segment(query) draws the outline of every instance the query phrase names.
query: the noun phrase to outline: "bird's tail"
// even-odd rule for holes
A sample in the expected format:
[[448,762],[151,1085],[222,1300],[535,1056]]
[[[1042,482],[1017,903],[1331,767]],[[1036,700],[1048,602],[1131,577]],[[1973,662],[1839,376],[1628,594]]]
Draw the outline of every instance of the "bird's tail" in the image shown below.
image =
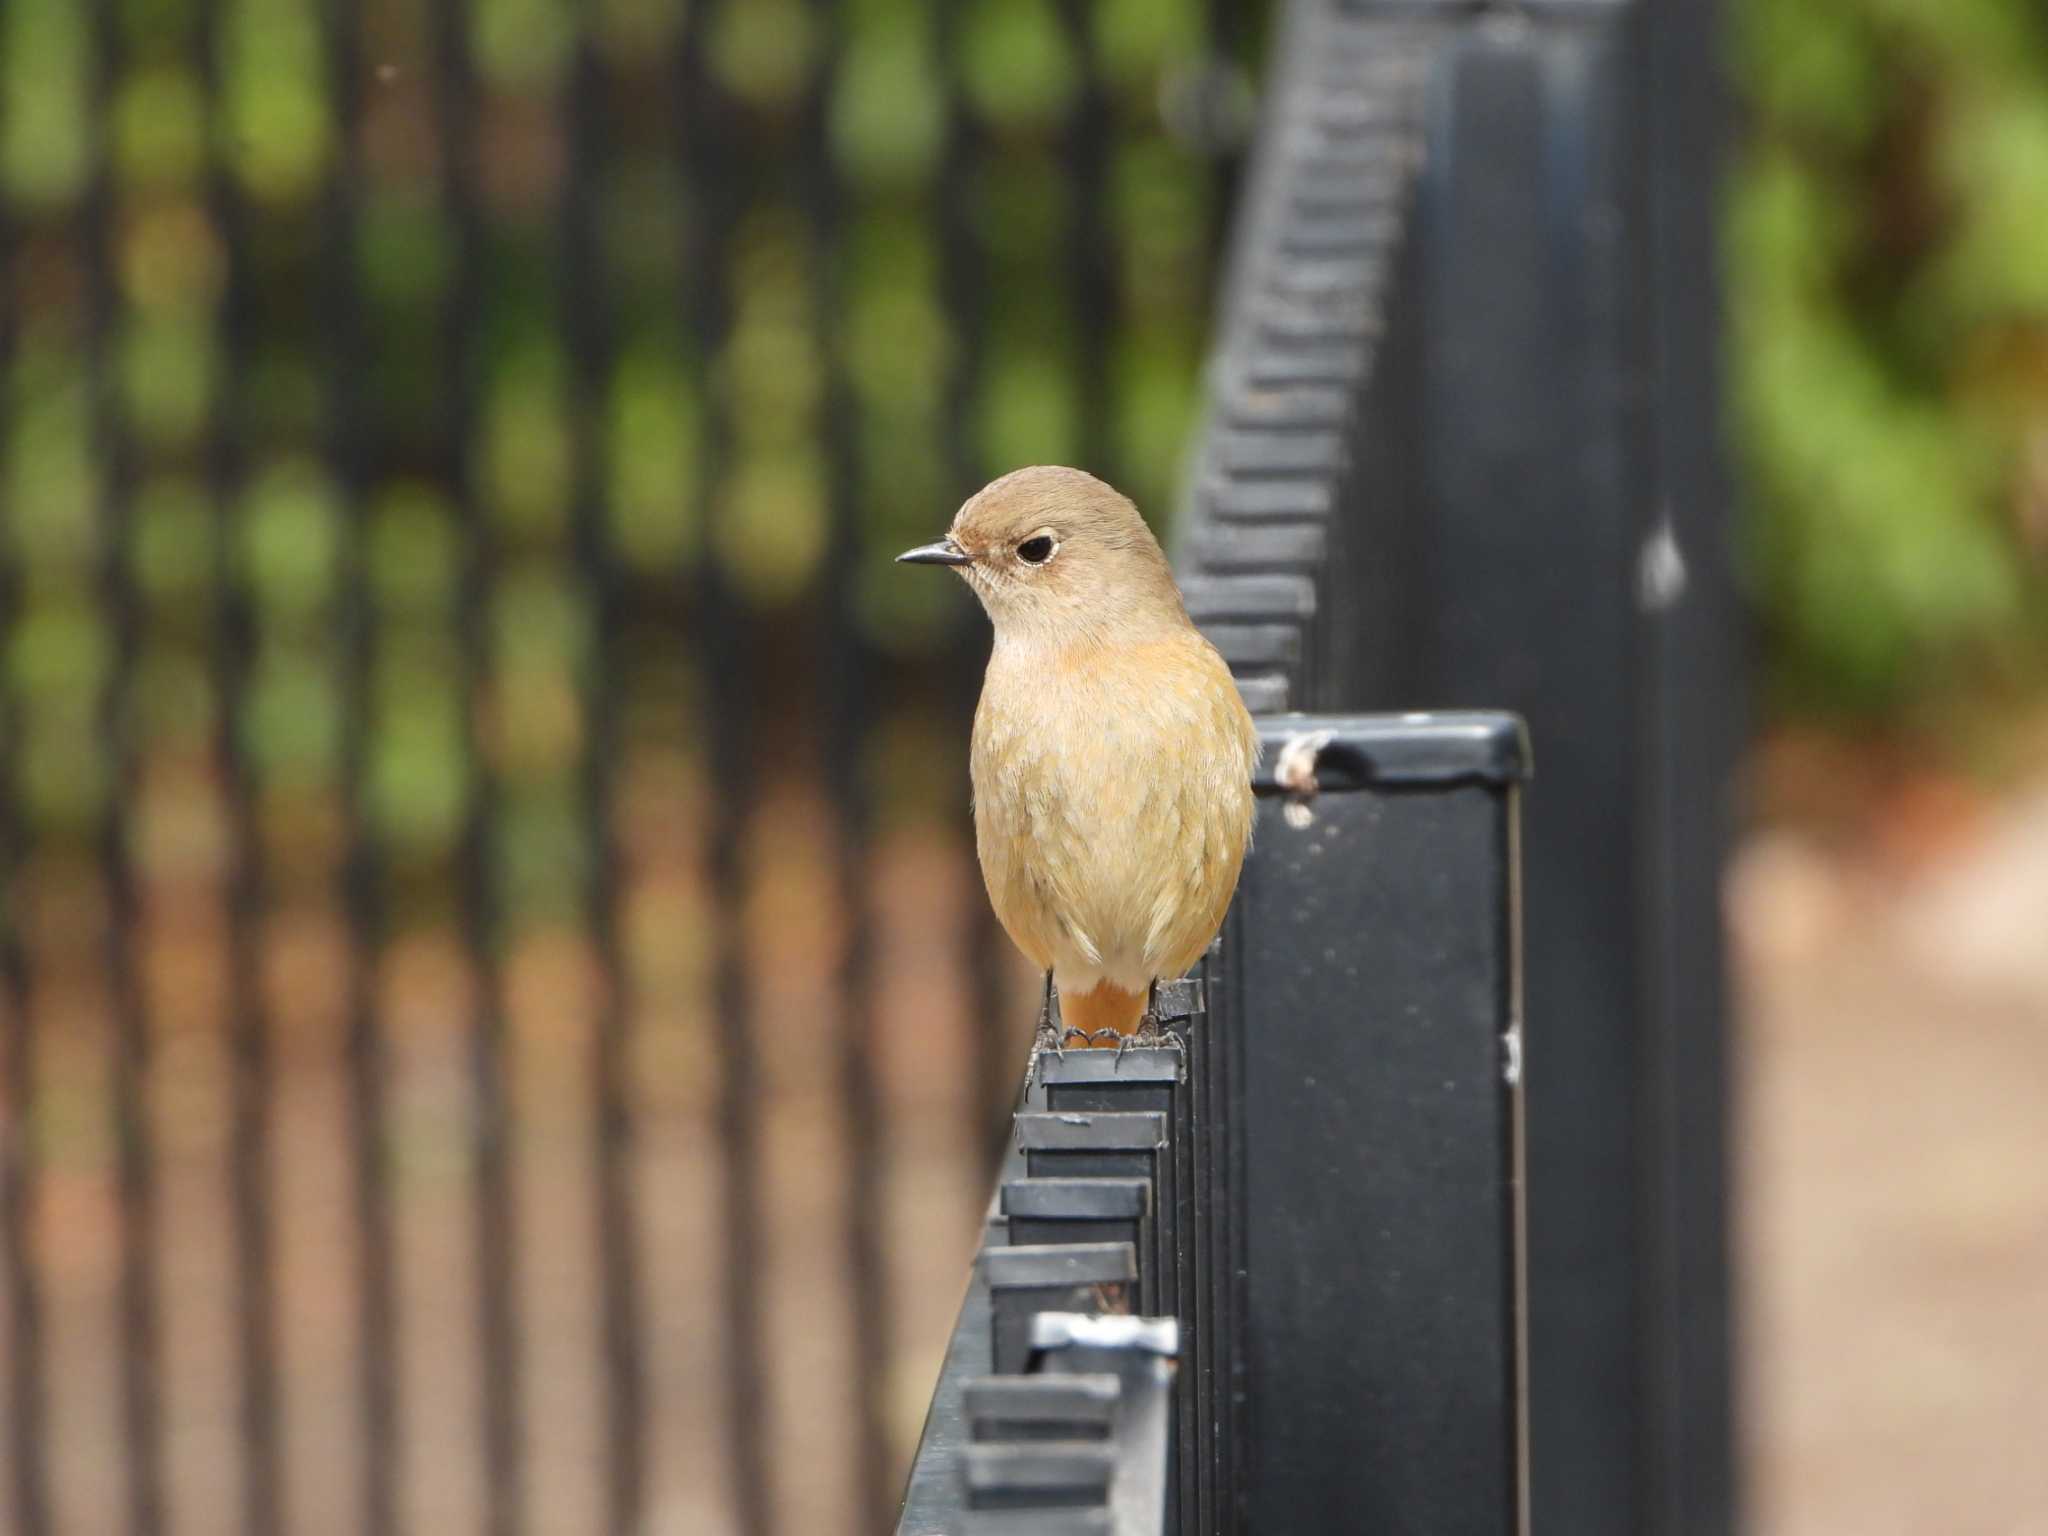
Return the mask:
[[[1104,1030],[1126,1037],[1137,1031],[1146,1001],[1145,994],[1125,991],[1104,980],[1090,991],[1069,996],[1063,993],[1060,999],[1060,1012],[1063,1030],[1076,1031],[1091,1037]],[[1114,1043],[1106,1039],[1089,1043],[1108,1045]]]

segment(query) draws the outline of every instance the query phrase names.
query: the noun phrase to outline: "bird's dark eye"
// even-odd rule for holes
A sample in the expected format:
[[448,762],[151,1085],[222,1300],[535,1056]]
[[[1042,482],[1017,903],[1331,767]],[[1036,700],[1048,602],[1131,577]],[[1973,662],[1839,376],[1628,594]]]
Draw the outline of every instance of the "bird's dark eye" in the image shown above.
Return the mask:
[[1046,535],[1036,535],[1020,543],[1017,547],[1017,553],[1020,559],[1031,565],[1041,565],[1051,558],[1054,551],[1054,540]]

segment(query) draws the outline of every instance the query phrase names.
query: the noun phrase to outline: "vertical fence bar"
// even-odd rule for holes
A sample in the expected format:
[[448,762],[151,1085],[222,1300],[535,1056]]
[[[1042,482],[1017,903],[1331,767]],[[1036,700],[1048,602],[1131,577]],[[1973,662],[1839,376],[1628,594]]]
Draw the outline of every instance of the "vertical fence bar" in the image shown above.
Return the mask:
[[474,970],[470,1060],[473,1093],[474,1229],[486,1511],[483,1528],[493,1536],[517,1536],[524,1519],[524,1478],[520,1455],[523,1376],[515,1309],[517,1242],[512,1184],[499,921],[493,841],[497,818],[496,774],[477,711],[491,674],[490,612],[496,543],[473,474],[480,300],[487,256],[477,183],[480,172],[474,73],[469,51],[470,6],[466,0],[437,0],[435,46],[438,122],[442,148],[444,210],[454,230],[454,255],[441,336],[444,406],[442,474],[457,506],[466,537],[457,599],[469,781],[458,855],[462,933]]
[[99,730],[109,768],[98,848],[106,894],[106,971],[114,1023],[112,1073],[121,1252],[117,1296],[124,1453],[130,1529],[138,1536],[153,1536],[162,1527],[163,1493],[156,1266],[156,1194],[146,1095],[152,1051],[148,1009],[136,959],[141,914],[133,858],[132,808],[138,789],[133,716],[139,613],[131,563],[133,456],[120,410],[115,353],[121,303],[115,269],[118,222],[111,136],[107,127],[121,66],[121,20],[112,0],[96,0],[89,11],[94,53],[88,122],[95,137],[82,234],[87,283],[87,379],[92,401],[94,450],[99,461],[100,606],[111,641],[110,665],[100,707]]
[[724,1163],[721,1196],[725,1261],[721,1267],[728,1471],[736,1530],[743,1536],[769,1536],[776,1526],[765,1435],[765,1362],[759,1301],[763,1273],[757,1052],[752,1036],[751,1000],[739,908],[744,885],[743,841],[754,792],[753,681],[745,611],[726,580],[713,531],[731,434],[714,366],[731,324],[727,296],[736,171],[731,161],[730,122],[706,65],[712,7],[696,5],[688,13],[677,54],[675,88],[681,143],[679,162],[686,200],[687,346],[698,367],[698,397],[702,400],[698,524],[707,532],[696,593],[698,654],[704,658],[704,732],[714,790],[705,846],[705,876],[718,907],[712,940],[719,1135]]
[[856,409],[845,366],[842,262],[845,191],[836,170],[827,109],[842,50],[840,7],[835,0],[815,0],[815,13],[824,44],[805,105],[806,198],[813,258],[815,322],[823,371],[822,427],[831,531],[824,568],[831,586],[824,634],[827,724],[824,772],[839,831],[838,887],[846,925],[839,971],[838,1079],[845,1122],[846,1191],[843,1206],[859,1504],[853,1530],[885,1531],[897,1493],[886,1407],[886,1382],[892,1343],[882,1240],[881,1190],[883,1154],[874,1053],[873,966],[874,922],[869,888],[871,823],[865,748],[878,706],[870,655],[856,609],[861,553]]
[[1205,52],[1203,71],[1205,146],[1212,157],[1207,216],[1207,252],[1215,286],[1223,274],[1244,160],[1241,125],[1225,116],[1235,111],[1236,92],[1252,74],[1251,17],[1239,0],[1204,0]]
[[1646,1488],[1652,1529],[1675,1536],[1722,1536],[1740,1527],[1742,1492],[1735,1448],[1734,1307],[1728,1231],[1729,999],[1720,907],[1721,878],[1736,832],[1731,795],[1745,706],[1729,487],[1718,418],[1720,303],[1716,272],[1718,206],[1700,190],[1718,185],[1728,119],[1714,60],[1723,4],[1643,0],[1635,16],[1633,123],[1642,125],[1634,191],[1643,203],[1646,346],[1658,407],[1646,447],[1661,526],[1650,533],[1688,574],[1679,591],[1643,579],[1643,625],[1648,631],[1644,749],[1650,765],[1648,880],[1653,887],[1646,988],[1658,1029],[1651,1087],[1659,1202],[1651,1290],[1657,1301],[1647,1340],[1656,1430]]
[[1071,386],[1075,399],[1077,464],[1115,484],[1121,481],[1111,405],[1111,342],[1117,316],[1117,282],[1108,194],[1113,120],[1095,44],[1094,19],[1099,9],[1088,0],[1062,0],[1061,14],[1072,53],[1076,95],[1065,129],[1063,155],[1067,184],[1067,216],[1064,231],[1070,301],[1069,322],[1073,329]]
[[584,835],[588,848],[587,919],[602,974],[592,1047],[593,1118],[605,1398],[605,1489],[607,1529],[620,1536],[640,1531],[644,1493],[645,1387],[640,1362],[641,1320],[632,1180],[632,1129],[627,1091],[630,1003],[618,918],[621,873],[614,829],[614,774],[621,748],[617,691],[623,686],[619,574],[607,534],[602,441],[613,349],[601,231],[606,144],[602,65],[586,20],[572,67],[567,103],[568,174],[565,185],[561,286],[571,370],[575,468],[572,517],[576,551],[589,595],[590,640],[583,682],[586,735],[581,767]]
[[[1481,702],[1524,712],[1546,753],[1540,814],[1528,826],[1530,1008],[1543,1052],[1530,1097],[1532,1474],[1536,1525],[1588,1535],[1724,1529],[1729,1506],[1717,869],[1728,826],[1721,794],[1733,748],[1734,665],[1723,507],[1711,453],[1711,286],[1700,263],[1712,249],[1705,10],[1679,6],[1650,11],[1618,3],[1534,8],[1516,28],[1459,23],[1431,80],[1430,140],[1419,183],[1413,289],[1401,302],[1430,344],[1402,355],[1402,496],[1418,513],[1400,569],[1414,612],[1396,665],[1360,656],[1358,703]],[[1675,556],[1688,578],[1669,591],[1644,576]],[[1503,516],[1502,486],[1513,486],[1516,516]]]
[[[1201,1055],[1207,1078],[1196,1088],[1198,1155],[1204,1182],[1192,1197],[1200,1274],[1196,1298],[1198,1444],[1209,1447],[1198,1495],[1202,1512],[1216,1533],[1241,1529],[1243,1512],[1237,1501],[1240,1462],[1246,1452],[1239,1333],[1246,1266],[1242,1224],[1233,1203],[1233,1191],[1243,1187],[1242,1141],[1231,1137],[1227,1128],[1238,1111],[1244,1029],[1226,1029],[1229,1021],[1246,1017],[1227,945],[1215,945],[1200,969],[1209,1012],[1196,1026],[1209,1031]],[[1184,1515],[1183,1531],[1193,1529]]]
[[231,1074],[230,1191],[242,1442],[241,1518],[247,1536],[267,1536],[281,1528],[280,1446],[283,1438],[276,1352],[274,1247],[269,1203],[271,1175],[269,1024],[262,976],[265,879],[254,767],[245,751],[244,714],[254,623],[238,550],[239,502],[245,471],[241,382],[251,351],[253,316],[247,257],[249,220],[229,157],[236,141],[221,117],[228,99],[228,0],[205,0],[199,15],[204,89],[214,121],[208,177],[213,216],[221,237],[225,275],[218,315],[220,387],[209,451],[209,472],[215,509],[214,576],[220,604],[212,657],[218,721],[216,749],[228,824],[227,913]]
[[[953,368],[944,416],[944,446],[954,498],[963,499],[981,484],[986,461],[976,442],[976,411],[987,344],[987,265],[975,224],[975,205],[984,161],[980,131],[967,102],[961,6],[942,0],[936,7],[937,45],[947,92],[946,142],[939,180],[939,218],[943,257],[942,285],[953,338]],[[976,896],[968,901],[969,1026],[972,1032],[974,1134],[988,1174],[1000,1161],[1004,1123],[1015,1095],[1020,1064],[1009,1048],[1013,1037],[1002,1016],[1005,999],[1001,961],[1002,935],[990,904]],[[967,615],[948,651],[959,659],[949,673],[959,717],[970,715],[979,693],[989,640],[979,614]],[[979,878],[970,867],[970,884]]]
[[362,1522],[363,1536],[386,1536],[395,1529],[395,1470],[399,1433],[396,1348],[397,1321],[389,1161],[386,1154],[384,1085],[387,1061],[379,997],[379,973],[385,936],[381,852],[368,803],[368,750],[375,723],[372,695],[377,615],[370,591],[369,490],[375,476],[362,381],[369,365],[361,342],[365,320],[357,279],[363,59],[360,9],[355,0],[326,0],[324,15],[336,148],[323,211],[322,274],[329,456],[348,520],[341,581],[343,668],[341,766],[345,845],[341,897],[349,940],[345,1056],[350,1102],[350,1151],[355,1225]]
[[[45,1343],[42,1332],[42,1288],[34,1226],[40,1186],[37,1135],[37,1070],[31,968],[24,930],[28,829],[19,813],[19,756],[22,716],[11,666],[0,665],[0,1266],[4,1266],[7,1294],[5,1401],[10,1474],[6,1494],[11,1526],[21,1536],[44,1536],[50,1527],[46,1451]],[[18,393],[15,365],[17,239],[7,198],[0,196],[0,443],[12,437]],[[12,660],[23,586],[10,545],[21,510],[8,496],[8,479],[0,475],[0,661]]]
[[7,1288],[6,1381],[11,1529],[23,1536],[43,1536],[50,1529],[46,1451],[45,1343],[42,1332],[42,1289],[34,1227],[40,1186],[36,1115],[37,1070],[29,958],[21,928],[26,829],[16,811],[14,750],[19,714],[10,687],[0,718],[8,758],[0,796],[0,858],[4,858],[6,917],[0,928],[0,989],[4,989],[4,1020],[0,1020],[0,1087],[5,1118],[0,1124],[0,1254],[4,1254]]

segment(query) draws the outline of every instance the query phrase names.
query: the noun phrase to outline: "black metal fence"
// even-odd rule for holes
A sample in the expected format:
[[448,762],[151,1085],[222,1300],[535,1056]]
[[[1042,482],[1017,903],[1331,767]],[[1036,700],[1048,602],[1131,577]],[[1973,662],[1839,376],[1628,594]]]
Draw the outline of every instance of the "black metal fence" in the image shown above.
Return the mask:
[[1420,1530],[1512,1536],[1529,1530],[1523,1273],[1518,801],[1529,758],[1519,721],[1495,713],[1394,716],[1267,716],[1257,831],[1227,928],[1194,979],[1159,989],[1177,1046],[1040,1056],[913,1469],[898,1536],[1202,1536],[1260,1530]]
[[[1351,743],[1345,836],[1322,844],[1263,822],[1219,957],[1230,987],[1190,1030],[1190,1073],[1167,1106],[1145,1105],[1135,1083],[1077,1112],[1178,1106],[1219,1056],[1232,1062],[1233,1091],[1193,1141],[1208,1178],[1175,1230],[1230,1227],[1234,1241],[1176,1289],[1182,1383],[1172,1464],[1182,1496],[1134,1525],[1113,1508],[1128,1446],[1101,1490],[1075,1484],[1088,1458],[1005,1443],[1018,1427],[972,1409],[979,1369],[998,1400],[1058,1365],[1004,1349],[1006,1310],[1079,1305],[1043,1281],[1054,1260],[1021,1257],[1010,1183],[938,1397],[901,1531],[975,1530],[1724,1532],[1736,1524],[1725,1188],[1726,1043],[1718,899],[1740,691],[1729,529],[1715,446],[1712,10],[1674,0],[1573,0],[1513,6],[1302,0],[1284,9],[1180,531],[1182,589],[1256,710],[1319,712],[1268,716],[1268,741]],[[1431,821],[1431,791],[1476,776],[1420,746],[1446,718],[1407,711],[1505,706],[1528,718],[1540,763],[1519,839],[1512,805]],[[1123,1144],[1089,1125],[1107,1203]],[[1204,1363],[1221,1359],[1231,1390],[1212,1396]],[[1168,1135],[1159,1164],[1185,1156],[1188,1135]],[[1526,1039],[1527,1153],[1518,1138]]]
[[[1084,463],[1161,509],[1176,483],[1204,345],[1254,19],[1228,4],[975,0],[365,0],[8,0],[0,22],[0,1500],[9,1531],[829,1531],[883,1526],[939,1360],[1032,1010],[1003,960],[964,842],[964,720],[982,644],[956,593],[888,573],[988,471],[1032,460]],[[1736,676],[1712,427],[1709,13],[1677,2],[1302,4],[1347,36],[1279,62],[1244,236],[1184,526],[1188,596],[1261,708],[1518,708],[1543,752],[1528,817],[1531,1448],[1536,1523],[1578,1533],[1725,1529],[1730,1516],[1719,959],[1713,899]]]
[[[1717,444],[1716,186],[1719,144],[1715,6],[1688,0],[1578,0],[1480,9],[1361,3],[1289,9],[1307,43],[1291,77],[1352,70],[1352,110],[1406,123],[1413,156],[1317,167],[1316,126],[1280,131],[1302,89],[1272,90],[1241,248],[1226,377],[1184,525],[1190,596],[1261,703],[1323,710],[1506,707],[1528,719],[1541,765],[1526,820],[1531,1474],[1535,1528],[1575,1532],[1726,1531],[1736,1519],[1726,1176],[1727,1038],[1718,877],[1730,835],[1741,672],[1728,499]],[[1271,422],[1230,415],[1289,392]]]
[[1031,459],[1086,463],[1161,507],[1192,407],[1258,7],[926,0],[363,0],[12,0],[0,13],[0,1444],[0,1525],[9,1531],[833,1531],[882,1525],[919,1422],[1027,1025],[964,846],[964,730],[982,642],[956,595],[886,581],[887,562],[993,470]]

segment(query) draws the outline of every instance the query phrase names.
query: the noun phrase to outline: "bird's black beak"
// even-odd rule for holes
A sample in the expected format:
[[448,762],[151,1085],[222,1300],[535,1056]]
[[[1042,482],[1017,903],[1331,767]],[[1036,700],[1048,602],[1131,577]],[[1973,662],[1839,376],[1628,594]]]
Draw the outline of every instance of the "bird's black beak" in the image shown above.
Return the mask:
[[915,547],[895,557],[898,563],[927,564],[959,567],[972,563],[972,558],[951,539],[947,538],[937,542]]

